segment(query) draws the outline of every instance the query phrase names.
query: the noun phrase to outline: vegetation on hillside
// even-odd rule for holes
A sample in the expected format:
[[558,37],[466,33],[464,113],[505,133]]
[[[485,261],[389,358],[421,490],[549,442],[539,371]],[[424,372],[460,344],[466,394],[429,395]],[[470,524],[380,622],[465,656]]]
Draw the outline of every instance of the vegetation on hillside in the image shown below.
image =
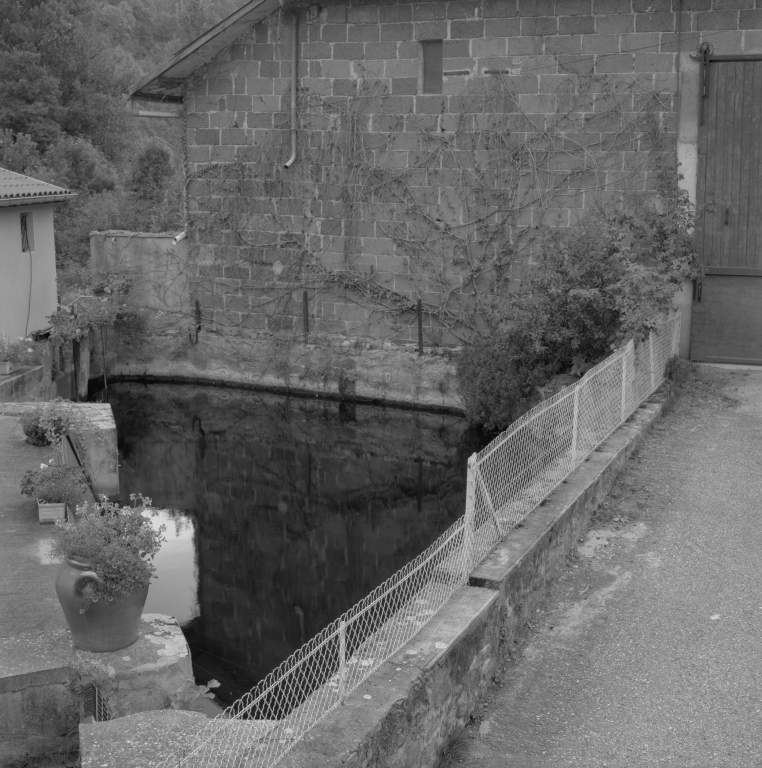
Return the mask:
[[182,227],[181,121],[140,119],[129,114],[125,98],[130,85],[240,4],[237,0],[27,0],[0,0],[0,166],[69,188],[79,193],[76,199],[61,207],[56,220],[57,257],[63,286],[82,281],[89,254],[89,231],[119,228],[158,232]]

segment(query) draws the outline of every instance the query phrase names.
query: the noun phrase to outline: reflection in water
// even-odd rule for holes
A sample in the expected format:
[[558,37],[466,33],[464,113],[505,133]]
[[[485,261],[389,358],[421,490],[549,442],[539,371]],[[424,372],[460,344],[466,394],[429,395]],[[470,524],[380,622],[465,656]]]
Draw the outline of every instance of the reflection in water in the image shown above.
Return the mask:
[[152,518],[153,527],[158,529],[161,525],[165,526],[164,543],[153,561],[161,577],[152,581],[144,611],[148,613],[159,613],[173,615],[181,625],[186,623],[199,614],[196,587],[197,582],[194,539],[195,525],[193,518],[177,510],[158,510],[158,514]]
[[168,539],[157,558],[159,578],[151,587],[146,610],[176,615],[191,646],[197,682],[220,681],[219,697],[228,704],[248,690],[303,643],[422,551],[464,511],[465,462],[459,448],[466,423],[454,416],[359,405],[348,408],[334,402],[201,387],[120,384],[110,392],[120,440],[122,496],[136,491],[152,497],[155,507],[173,510],[164,514]]

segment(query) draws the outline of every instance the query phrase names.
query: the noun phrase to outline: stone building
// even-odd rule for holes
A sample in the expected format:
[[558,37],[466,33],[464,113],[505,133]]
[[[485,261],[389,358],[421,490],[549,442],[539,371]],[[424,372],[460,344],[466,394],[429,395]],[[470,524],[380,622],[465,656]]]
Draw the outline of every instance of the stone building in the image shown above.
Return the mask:
[[540,255],[552,228],[571,226],[600,201],[654,190],[680,166],[681,183],[699,206],[698,237],[708,272],[694,302],[694,357],[701,359],[754,359],[762,330],[762,302],[755,301],[762,264],[755,248],[761,201],[754,192],[762,166],[756,85],[762,74],[762,13],[753,0],[442,0],[435,2],[344,0],[252,0],[137,84],[131,98],[181,103],[187,130],[187,216],[193,290],[205,323],[229,333],[340,336],[403,343],[417,340],[419,312],[425,346],[457,345],[498,314],[511,290]]

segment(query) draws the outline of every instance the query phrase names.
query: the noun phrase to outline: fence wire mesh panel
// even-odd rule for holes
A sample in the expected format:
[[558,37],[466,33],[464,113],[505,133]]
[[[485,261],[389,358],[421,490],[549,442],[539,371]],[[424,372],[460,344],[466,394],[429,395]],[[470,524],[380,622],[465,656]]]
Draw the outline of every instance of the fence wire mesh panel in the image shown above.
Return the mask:
[[199,731],[185,749],[161,762],[157,768],[270,768],[295,746],[302,737],[420,631],[458,589],[466,584],[471,570],[552,491],[662,383],[667,362],[678,350],[681,318],[677,314],[640,343],[631,342],[590,370],[577,382],[526,413],[486,447],[469,459],[465,514],[420,555],[294,653],[247,694]]
[[518,524],[652,394],[662,383],[667,362],[679,349],[680,315],[676,315],[641,342],[630,342],[590,370],[577,383],[566,388],[526,413],[480,452],[471,458],[469,465],[466,524],[473,527],[473,565],[477,564],[511,528]]
[[167,768],[181,766],[263,767],[274,765],[307,732],[414,636],[466,581],[470,570],[463,539],[464,521],[463,516],[425,551],[288,658],[253,689],[197,734],[187,749],[160,764]]

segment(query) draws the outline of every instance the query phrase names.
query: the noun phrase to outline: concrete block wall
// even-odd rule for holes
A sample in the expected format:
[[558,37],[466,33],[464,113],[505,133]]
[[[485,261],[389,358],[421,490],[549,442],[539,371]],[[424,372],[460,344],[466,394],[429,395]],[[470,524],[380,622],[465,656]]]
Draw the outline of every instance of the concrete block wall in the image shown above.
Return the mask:
[[[290,153],[291,17],[282,10],[259,24],[198,74],[186,97],[191,258],[205,324],[253,333],[302,333],[302,290],[308,289],[308,323],[311,331],[405,341],[418,338],[412,302],[422,299],[425,344],[458,344],[478,320],[475,290],[503,295],[517,284],[534,251],[520,246],[541,225],[568,227],[596,202],[624,191],[643,192],[653,187],[657,170],[676,163],[678,52],[695,51],[702,41],[711,41],[718,53],[754,50],[762,43],[762,20],[753,0],[682,0],[651,0],[445,0],[434,2],[324,0],[314,16],[305,3],[297,3],[299,78],[298,160],[290,170],[282,166]],[[488,142],[500,134],[511,150],[543,152],[542,136],[553,136],[553,161],[540,167],[529,186],[493,166],[500,155]],[[443,40],[443,93],[422,94],[422,40]],[[393,184],[374,185],[369,165],[389,177],[404,178],[404,190],[395,202]],[[644,110],[656,131],[651,133],[635,121]],[[504,215],[501,200],[513,193],[514,214]],[[493,224],[468,227],[476,219]]]

